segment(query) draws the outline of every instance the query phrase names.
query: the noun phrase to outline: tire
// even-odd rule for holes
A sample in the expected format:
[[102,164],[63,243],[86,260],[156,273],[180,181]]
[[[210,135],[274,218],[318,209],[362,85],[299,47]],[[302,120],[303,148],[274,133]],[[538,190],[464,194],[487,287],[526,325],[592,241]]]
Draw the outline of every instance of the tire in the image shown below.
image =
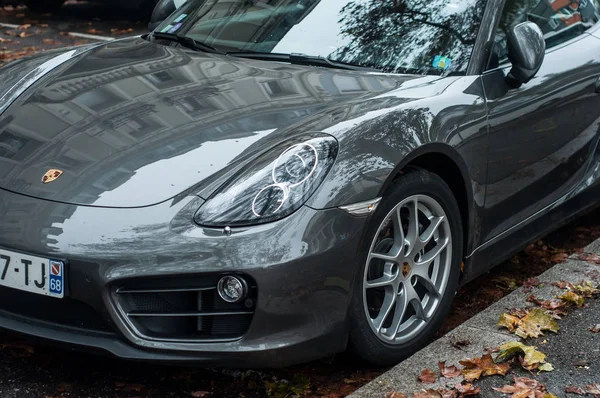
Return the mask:
[[[355,279],[349,315],[350,323],[350,349],[370,363],[383,366],[395,364],[410,356],[431,341],[449,312],[459,282],[463,247],[463,231],[460,210],[450,188],[438,175],[423,170],[416,170],[408,172],[393,182],[382,199],[369,223],[359,258],[361,262]],[[419,239],[431,235],[431,240],[425,245],[418,243],[413,245],[409,241],[418,242],[416,230],[409,225],[418,225]],[[393,223],[390,215],[399,215],[399,222]],[[377,258],[382,253],[388,258]],[[411,224],[410,219],[419,220]],[[416,213],[417,217],[410,217]]]
[[32,12],[37,13],[46,13],[57,12],[62,6],[65,0],[27,0],[25,3]]

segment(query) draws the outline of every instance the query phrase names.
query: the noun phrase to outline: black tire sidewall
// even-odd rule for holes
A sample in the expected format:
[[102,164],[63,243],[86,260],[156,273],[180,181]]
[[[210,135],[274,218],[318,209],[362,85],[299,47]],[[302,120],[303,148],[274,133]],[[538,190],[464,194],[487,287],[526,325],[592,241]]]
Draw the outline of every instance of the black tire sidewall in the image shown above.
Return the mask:
[[[385,365],[394,364],[408,357],[426,345],[436,334],[450,310],[460,277],[463,247],[463,230],[460,210],[450,188],[439,176],[424,170],[416,170],[406,173],[392,183],[383,197],[375,213],[369,222],[359,257],[358,271],[354,279],[353,294],[350,310],[350,342],[352,350],[367,361],[377,365]],[[451,269],[447,286],[439,306],[428,323],[417,338],[403,344],[395,345],[385,343],[376,336],[372,330],[365,314],[363,304],[363,277],[365,269],[367,256],[376,233],[380,225],[391,210],[404,199],[417,194],[429,195],[440,204],[446,214],[452,236],[452,253]]]

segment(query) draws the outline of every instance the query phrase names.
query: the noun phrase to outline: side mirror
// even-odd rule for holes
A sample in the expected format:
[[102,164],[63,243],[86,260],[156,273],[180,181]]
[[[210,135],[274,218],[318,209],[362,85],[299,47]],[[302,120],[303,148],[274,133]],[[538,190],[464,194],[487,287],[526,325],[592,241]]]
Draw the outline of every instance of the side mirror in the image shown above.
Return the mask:
[[545,41],[541,29],[534,23],[529,21],[520,23],[510,29],[507,35],[508,53],[508,59],[512,63],[512,67],[506,78],[507,83],[516,88],[530,81],[540,69],[545,55]]
[[157,27],[170,15],[174,12],[182,5],[186,2],[185,1],[177,0],[159,0],[156,4],[153,10],[148,27],[149,31],[153,31]]

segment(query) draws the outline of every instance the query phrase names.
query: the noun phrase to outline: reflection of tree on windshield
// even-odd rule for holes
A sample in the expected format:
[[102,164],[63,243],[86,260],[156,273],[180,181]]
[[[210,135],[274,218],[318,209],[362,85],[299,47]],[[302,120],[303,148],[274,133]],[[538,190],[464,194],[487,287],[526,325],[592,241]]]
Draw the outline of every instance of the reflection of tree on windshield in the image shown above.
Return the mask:
[[[483,9],[483,1],[427,0],[380,0],[376,1],[356,0],[346,5],[340,12],[341,33],[351,39],[350,43],[334,52],[330,58],[340,61],[376,67],[395,72],[411,72],[426,73],[450,71],[464,71],[475,40]],[[446,57],[450,62],[434,66],[436,56]]]

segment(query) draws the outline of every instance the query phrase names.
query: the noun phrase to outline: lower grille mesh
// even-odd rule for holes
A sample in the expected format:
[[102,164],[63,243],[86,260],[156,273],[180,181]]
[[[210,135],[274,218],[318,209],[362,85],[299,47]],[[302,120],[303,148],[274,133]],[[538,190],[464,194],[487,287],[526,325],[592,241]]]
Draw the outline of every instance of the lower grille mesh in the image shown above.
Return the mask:
[[234,340],[243,336],[247,331],[253,318],[256,299],[256,287],[254,282],[244,276],[250,288],[248,297],[240,303],[227,303],[219,297],[216,287],[219,275],[181,279],[161,280],[132,281],[119,286],[113,295],[117,303],[117,307],[140,337],[156,340],[202,342]]

